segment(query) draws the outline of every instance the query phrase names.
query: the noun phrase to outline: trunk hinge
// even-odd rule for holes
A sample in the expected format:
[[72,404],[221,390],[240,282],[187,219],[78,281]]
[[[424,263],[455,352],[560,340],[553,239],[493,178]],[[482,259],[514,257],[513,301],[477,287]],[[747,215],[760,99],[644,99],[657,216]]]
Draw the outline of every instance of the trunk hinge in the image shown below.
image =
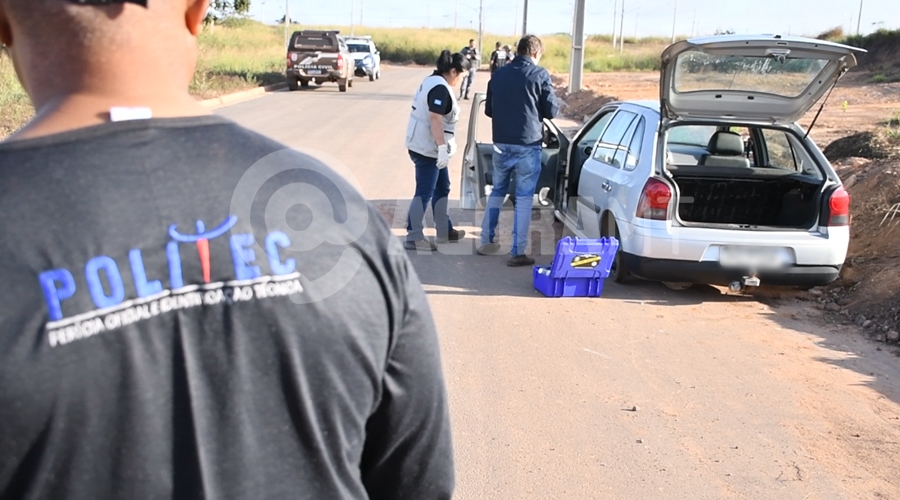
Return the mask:
[[830,96],[840,79],[848,70],[844,68],[835,80],[824,99],[821,105],[809,127],[804,137],[804,141],[806,141],[811,131],[816,124]]

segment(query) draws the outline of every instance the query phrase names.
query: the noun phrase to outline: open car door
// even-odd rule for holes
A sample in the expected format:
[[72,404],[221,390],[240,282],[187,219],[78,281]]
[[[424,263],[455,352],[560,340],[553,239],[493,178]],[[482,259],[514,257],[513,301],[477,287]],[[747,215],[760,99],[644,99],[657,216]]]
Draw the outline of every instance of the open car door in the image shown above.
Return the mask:
[[[483,209],[487,198],[493,190],[493,161],[495,150],[492,141],[482,139],[490,137],[491,129],[490,118],[484,115],[485,93],[476,93],[472,102],[472,108],[469,120],[460,185],[460,208],[468,210]],[[542,156],[542,170],[534,194],[533,208],[554,208],[563,200],[564,193],[561,187],[564,181],[569,145],[568,139],[551,120],[545,120]],[[508,193],[515,193],[515,176],[513,176]]]

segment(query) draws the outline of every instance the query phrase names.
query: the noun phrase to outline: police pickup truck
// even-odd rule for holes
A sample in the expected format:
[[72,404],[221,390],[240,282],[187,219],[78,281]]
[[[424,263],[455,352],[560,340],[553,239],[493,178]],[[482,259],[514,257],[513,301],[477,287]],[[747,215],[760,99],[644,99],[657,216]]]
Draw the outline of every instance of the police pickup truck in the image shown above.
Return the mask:
[[320,84],[327,82],[337,83],[340,92],[346,92],[348,87],[352,87],[355,67],[353,60],[344,38],[339,35],[339,31],[315,31],[306,30],[293,33],[287,51],[287,62],[286,79],[290,91],[308,87],[311,81]]

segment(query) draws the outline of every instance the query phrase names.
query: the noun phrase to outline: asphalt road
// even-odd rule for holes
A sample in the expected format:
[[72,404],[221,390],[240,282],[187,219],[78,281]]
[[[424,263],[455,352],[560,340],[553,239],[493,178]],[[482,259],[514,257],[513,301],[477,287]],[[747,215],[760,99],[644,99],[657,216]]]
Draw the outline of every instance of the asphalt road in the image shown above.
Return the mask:
[[[848,327],[829,326],[812,302],[799,300],[800,293],[762,290],[751,296],[733,296],[711,286],[676,292],[657,284],[607,285],[603,299],[545,299],[532,290],[530,269],[507,269],[503,257],[474,256],[474,238],[460,244],[442,246],[440,254],[411,256],[429,295],[439,329],[450,396],[457,464],[457,498],[464,499],[893,499],[900,496],[900,361],[890,348],[866,339]],[[221,114],[295,148],[328,152],[333,161],[346,166],[357,185],[403,235],[407,207],[414,189],[414,170],[402,144],[411,100],[427,69],[391,67],[374,83],[358,79],[347,94],[339,94],[335,85],[295,93],[280,92],[218,110]],[[547,215],[535,223],[539,264],[551,261],[555,231]],[[475,233],[482,213],[452,210],[457,226]],[[454,188],[459,187],[459,157],[450,165]],[[463,138],[469,113],[466,108],[457,133]],[[500,227],[508,240],[510,228],[508,214]],[[480,73],[477,84],[483,90],[487,74]]]

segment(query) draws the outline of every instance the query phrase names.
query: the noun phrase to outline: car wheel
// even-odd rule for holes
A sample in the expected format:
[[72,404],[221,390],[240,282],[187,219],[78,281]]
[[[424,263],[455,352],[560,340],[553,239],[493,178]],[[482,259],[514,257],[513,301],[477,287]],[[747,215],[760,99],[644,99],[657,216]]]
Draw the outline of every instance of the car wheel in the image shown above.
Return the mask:
[[370,82],[375,80],[375,74],[374,72],[370,75],[369,76],[369,80]]
[[380,68],[376,73],[375,79],[380,79]]
[[294,91],[299,90],[299,82],[295,79],[288,79],[287,84],[289,91]]
[[619,243],[619,250],[616,254],[610,272],[609,278],[618,284],[626,283],[630,277],[630,273],[625,262],[622,249],[620,233],[614,219],[611,215],[607,214],[602,224],[601,232],[601,236],[606,237],[614,237]]
[[338,84],[339,90],[341,92],[347,92],[347,84],[341,83]]

